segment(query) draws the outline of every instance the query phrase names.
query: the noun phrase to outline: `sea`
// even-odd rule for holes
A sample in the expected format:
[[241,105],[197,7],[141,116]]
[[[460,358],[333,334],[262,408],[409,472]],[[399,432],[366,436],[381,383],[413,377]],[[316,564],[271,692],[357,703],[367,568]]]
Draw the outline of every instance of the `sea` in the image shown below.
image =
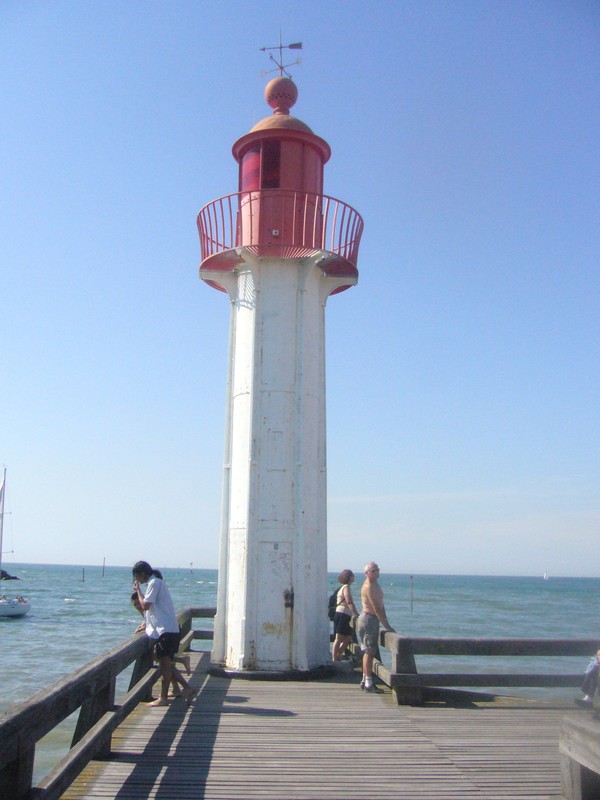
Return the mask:
[[[131,567],[105,565],[79,566],[10,563],[2,566],[21,580],[1,582],[0,591],[27,596],[33,607],[24,618],[0,618],[0,714],[129,638],[142,618],[130,604],[132,588]],[[399,633],[416,636],[461,637],[568,638],[600,638],[598,603],[600,596],[600,578],[575,578],[552,576],[486,576],[382,574],[380,578],[388,619]],[[512,658],[482,658],[452,659],[452,670],[447,658],[417,657],[418,668],[434,671],[504,671],[585,672],[587,657],[546,659]],[[187,606],[216,606],[218,571],[210,569],[160,567],[178,610]],[[43,739],[36,749],[35,780],[44,775],[68,749],[76,719],[76,714]],[[577,690],[527,688],[500,690],[500,693],[550,700],[567,700],[577,694]],[[329,575],[329,590],[323,600],[325,614],[328,594],[337,586],[335,573]],[[127,690],[128,673],[117,684],[117,696]],[[210,649],[210,642],[194,641],[194,649]],[[360,598],[359,572],[353,588],[355,600]],[[212,624],[208,619],[195,623],[208,630]]]

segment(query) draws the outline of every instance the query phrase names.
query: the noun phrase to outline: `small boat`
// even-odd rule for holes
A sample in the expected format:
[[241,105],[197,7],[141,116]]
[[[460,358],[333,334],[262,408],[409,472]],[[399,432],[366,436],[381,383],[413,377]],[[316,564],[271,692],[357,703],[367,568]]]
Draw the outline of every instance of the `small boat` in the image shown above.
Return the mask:
[[13,598],[8,598],[4,595],[0,595],[0,617],[18,617],[26,615],[32,606],[27,599],[21,596],[17,596]]
[[549,578],[548,572],[544,572],[543,579],[543,580],[547,581]]
[[[31,608],[31,604],[27,599],[20,595],[13,597],[8,597],[4,594],[0,594],[0,617],[21,617],[27,614]],[[2,573],[1,567],[2,559],[3,530],[4,516],[4,506],[6,482],[6,468],[4,468],[3,480],[0,489],[0,576]]]

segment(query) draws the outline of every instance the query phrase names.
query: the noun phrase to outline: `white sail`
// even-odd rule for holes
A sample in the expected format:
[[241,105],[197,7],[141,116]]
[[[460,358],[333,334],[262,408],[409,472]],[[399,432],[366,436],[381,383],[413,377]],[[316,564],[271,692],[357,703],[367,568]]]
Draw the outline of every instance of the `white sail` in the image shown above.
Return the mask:
[[2,559],[3,537],[4,509],[5,488],[6,480],[6,466],[4,469],[2,484],[0,487],[0,576],[1,574]]
[[[0,596],[0,617],[21,617],[28,613],[31,607],[30,602],[20,595],[13,598],[8,598],[3,592]],[[4,470],[2,484],[0,487],[0,577],[1,575],[3,538],[4,511],[6,478],[6,466]]]

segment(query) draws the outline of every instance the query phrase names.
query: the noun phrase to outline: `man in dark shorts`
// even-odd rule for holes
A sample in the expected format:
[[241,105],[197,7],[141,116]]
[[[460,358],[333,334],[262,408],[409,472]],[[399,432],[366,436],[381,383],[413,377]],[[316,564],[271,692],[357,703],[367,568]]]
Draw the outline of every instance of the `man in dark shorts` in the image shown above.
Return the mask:
[[178,650],[180,642],[180,633],[167,632],[169,633],[162,633],[157,640],[155,647],[156,658],[159,660],[163,657],[168,657],[173,660]]

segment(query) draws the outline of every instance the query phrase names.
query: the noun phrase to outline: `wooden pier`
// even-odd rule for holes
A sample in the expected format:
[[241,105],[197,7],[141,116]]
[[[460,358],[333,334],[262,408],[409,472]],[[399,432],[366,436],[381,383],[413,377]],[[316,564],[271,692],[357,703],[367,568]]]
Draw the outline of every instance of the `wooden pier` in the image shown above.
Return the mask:
[[[153,664],[150,642],[144,635],[136,635],[0,715],[0,800],[144,800],[151,797],[166,800],[336,800],[358,793],[368,799],[445,800],[509,800],[597,800],[600,795],[600,726],[595,715],[562,702],[551,703],[472,692],[470,687],[579,686],[580,675],[559,671],[560,657],[595,652],[600,644],[593,640],[541,640],[419,639],[382,632],[380,641],[391,667],[376,659],[374,668],[385,689],[380,695],[360,691],[360,673],[347,661],[328,677],[310,680],[261,680],[210,674],[208,652],[191,651],[192,685],[198,691],[190,707],[177,698],[166,708],[147,706],[159,673]],[[72,743],[66,755],[43,777],[34,777],[36,751],[46,735],[77,714]],[[423,653],[451,659],[469,657],[494,656],[487,672],[418,672],[415,656]],[[178,612],[184,650],[196,640],[212,639],[212,631],[195,629],[192,620],[214,618],[215,608],[190,608]],[[538,672],[496,672],[496,656],[514,656],[515,668],[522,656],[533,656]],[[553,671],[539,672],[539,661],[547,658]],[[117,687],[127,679],[129,688]]]
[[317,681],[262,681],[210,676],[206,654],[193,653],[193,684],[199,691],[190,709],[178,698],[167,708],[150,708],[142,704],[119,726],[112,738],[111,755],[105,760],[90,763],[63,796],[67,800],[166,798],[174,800],[334,800],[357,794],[376,800],[393,798],[415,800],[560,798],[558,735],[565,707],[513,699],[429,703],[423,707],[397,706],[389,690],[378,696],[360,691],[358,673],[343,673]]

